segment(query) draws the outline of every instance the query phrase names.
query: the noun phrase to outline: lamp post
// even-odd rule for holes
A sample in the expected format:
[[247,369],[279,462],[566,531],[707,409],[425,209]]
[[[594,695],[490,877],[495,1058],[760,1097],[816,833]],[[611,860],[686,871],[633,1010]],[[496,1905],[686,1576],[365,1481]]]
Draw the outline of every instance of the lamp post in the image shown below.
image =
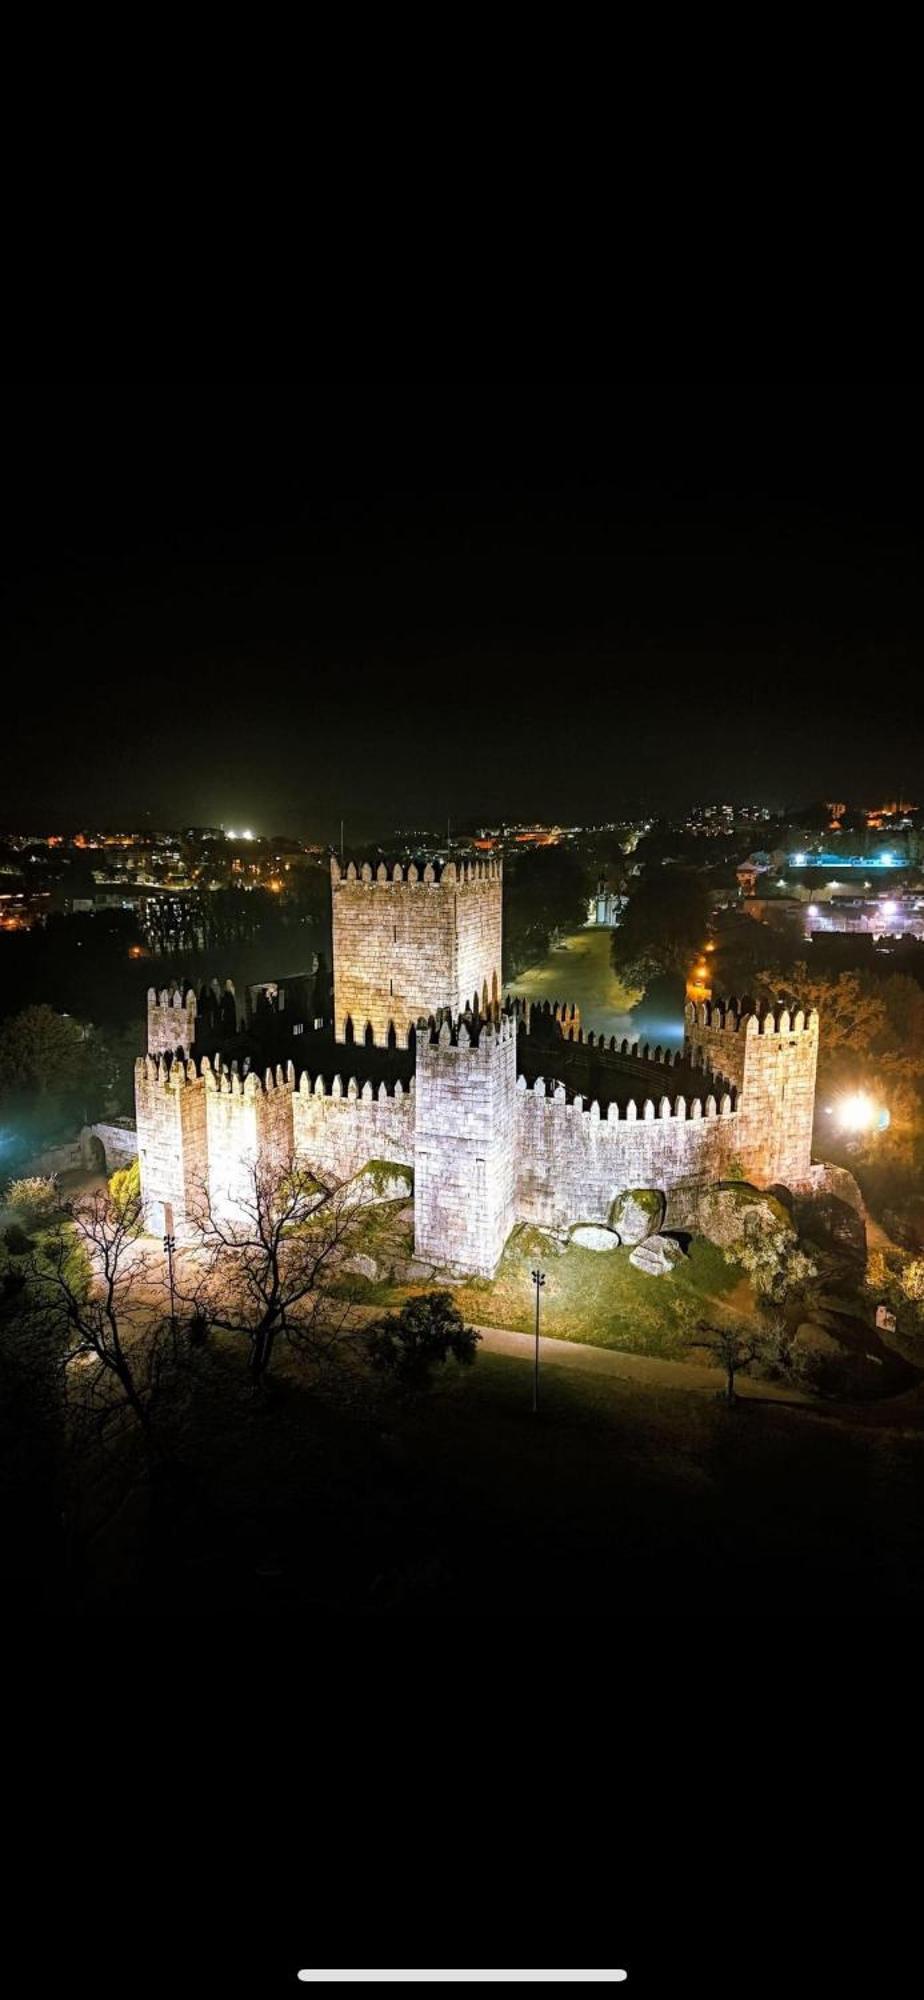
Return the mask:
[[545,1274],[537,1267],[532,1272],[532,1281],[535,1287],[536,1295],[535,1338],[535,1353],[532,1409],[535,1414],[538,1410],[539,1368],[539,1336],[540,1292],[546,1281]]
[[170,1317],[172,1333],[176,1333],[175,1294],[174,1267],[175,1239],[173,1233],[166,1233],[163,1238],[164,1248],[167,1257],[171,1312]]

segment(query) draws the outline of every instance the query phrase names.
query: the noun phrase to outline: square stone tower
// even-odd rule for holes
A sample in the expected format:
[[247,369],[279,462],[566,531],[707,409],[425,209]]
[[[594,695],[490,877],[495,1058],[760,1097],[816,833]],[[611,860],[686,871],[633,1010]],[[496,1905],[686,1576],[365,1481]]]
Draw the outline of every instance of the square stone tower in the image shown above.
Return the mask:
[[492,1276],[516,1218],[515,1115],[516,1109],[516,1021],[503,1016],[497,1024],[483,1023],[476,1044],[462,1020],[454,1032],[445,1020],[436,1037],[422,1024],[417,1033],[415,1097],[415,1254],[420,1258],[481,1275]]
[[738,1013],[736,1002],[686,1005],[686,1040],[695,1061],[735,1083],[738,1093],[739,1158],[746,1176],[762,1186],[778,1182],[795,1189],[810,1184],[815,1088],[818,1053],[819,1018],[816,1010],[765,1009]]
[[485,1014],[501,998],[502,862],[494,860],[445,864],[442,868],[392,867],[349,864],[344,873],[335,858],[331,864],[335,1034],[338,1042],[372,1040],[377,1046],[407,1046],[408,1034],[419,1018],[448,1012],[454,1019],[468,1007]]
[[186,1060],[191,1055],[196,1038],[197,1003],[194,990],[173,984],[159,992],[152,987],[147,990],[147,1052],[151,1055],[168,1055],[172,1057],[180,1050]]

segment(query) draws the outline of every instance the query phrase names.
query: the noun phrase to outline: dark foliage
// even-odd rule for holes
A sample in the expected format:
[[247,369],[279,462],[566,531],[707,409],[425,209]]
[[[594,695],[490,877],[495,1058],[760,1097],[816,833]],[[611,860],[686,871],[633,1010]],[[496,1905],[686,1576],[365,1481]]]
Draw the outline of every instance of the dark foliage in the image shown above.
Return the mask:
[[475,1359],[481,1336],[473,1327],[468,1326],[449,1292],[432,1292],[409,1300],[397,1314],[388,1315],[367,1329],[366,1344],[370,1361],[377,1369],[393,1373],[402,1383],[425,1387],[437,1365],[443,1365],[451,1355],[460,1365],[470,1365]]

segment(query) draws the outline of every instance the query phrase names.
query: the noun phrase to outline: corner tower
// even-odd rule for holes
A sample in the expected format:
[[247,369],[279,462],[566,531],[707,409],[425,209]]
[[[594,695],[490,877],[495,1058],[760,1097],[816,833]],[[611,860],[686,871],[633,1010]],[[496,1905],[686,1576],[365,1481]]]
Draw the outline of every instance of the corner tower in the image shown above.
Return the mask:
[[499,1004],[501,988],[502,868],[501,861],[448,862],[440,869],[429,864],[420,872],[412,862],[407,868],[349,864],[344,872],[334,858],[331,863],[335,1035],[338,1042],[372,1040],[377,1046],[407,1046],[409,1031],[420,1017],[447,1011],[454,1019],[469,1007],[483,1014]]
[[738,1013],[734,999],[726,1006],[720,1002],[686,1007],[685,1037],[694,1062],[731,1080],[738,1087],[739,1156],[746,1176],[762,1186],[778,1182],[795,1189],[809,1183],[811,1160],[819,1023],[817,1010],[768,1009]]

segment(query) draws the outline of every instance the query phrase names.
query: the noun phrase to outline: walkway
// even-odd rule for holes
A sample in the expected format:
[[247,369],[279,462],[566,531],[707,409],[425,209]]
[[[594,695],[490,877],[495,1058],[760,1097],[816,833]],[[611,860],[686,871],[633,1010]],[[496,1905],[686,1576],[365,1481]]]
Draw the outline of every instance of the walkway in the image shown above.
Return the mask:
[[[615,1382],[633,1383],[651,1389],[678,1389],[715,1397],[726,1379],[722,1368],[630,1353],[615,1349],[539,1336],[540,1370],[544,1365],[560,1366],[582,1372],[591,1372]],[[736,1390],[741,1397],[817,1408],[817,1399],[785,1385],[751,1379],[742,1374],[736,1378]],[[476,1329],[482,1334],[485,1351],[512,1355],[531,1362],[534,1356],[534,1336],[479,1324]]]

